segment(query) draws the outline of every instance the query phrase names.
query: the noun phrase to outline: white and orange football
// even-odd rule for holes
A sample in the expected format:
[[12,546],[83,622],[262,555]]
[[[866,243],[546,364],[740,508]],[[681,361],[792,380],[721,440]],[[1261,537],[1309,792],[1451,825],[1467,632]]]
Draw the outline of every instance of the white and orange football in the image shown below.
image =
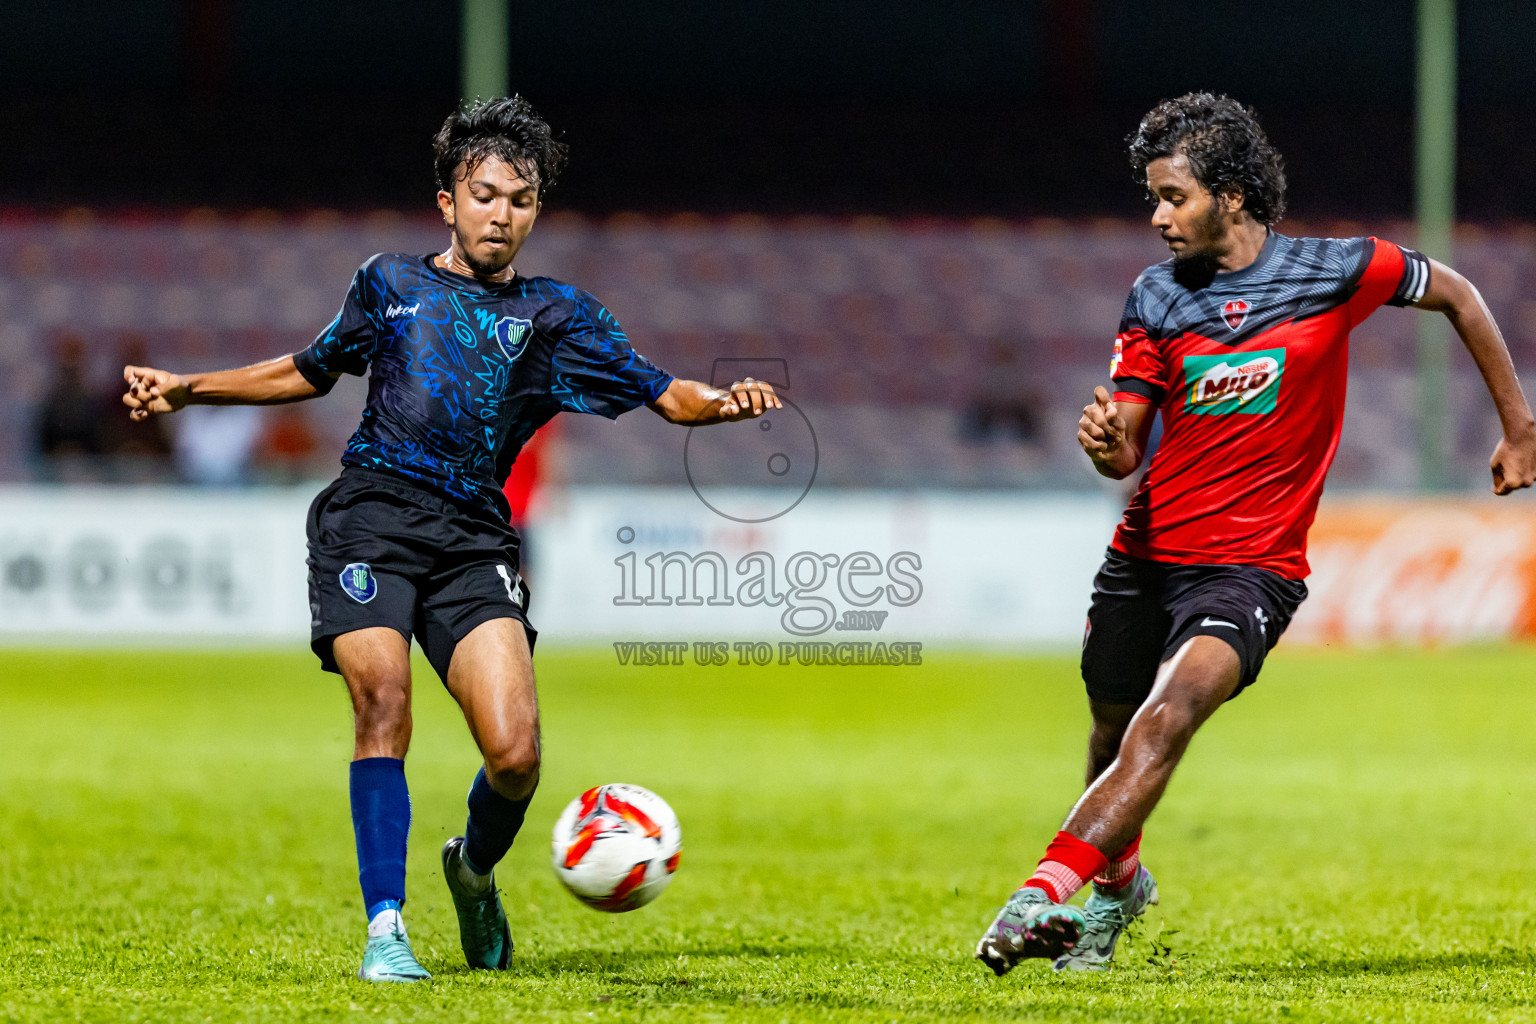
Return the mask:
[[578,900],[596,909],[613,913],[634,910],[652,901],[666,888],[681,859],[681,834],[677,817],[664,800],[644,788],[626,784],[609,784],[590,789],[569,804],[553,828],[552,863],[557,877]]

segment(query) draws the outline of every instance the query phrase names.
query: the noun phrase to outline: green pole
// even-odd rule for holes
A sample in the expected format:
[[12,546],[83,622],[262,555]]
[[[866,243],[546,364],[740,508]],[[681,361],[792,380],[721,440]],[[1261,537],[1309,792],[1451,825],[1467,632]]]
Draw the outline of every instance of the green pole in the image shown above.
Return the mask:
[[461,45],[462,78],[461,83],[462,97],[466,100],[504,96],[508,90],[509,49],[508,0],[463,0]]
[[[1456,0],[1418,0],[1417,51],[1416,207],[1419,249],[1427,255],[1448,264],[1451,258],[1455,186],[1456,122]],[[1417,318],[1419,370],[1418,391],[1420,467],[1420,488],[1439,489],[1448,486],[1453,446],[1453,423],[1449,416],[1449,328],[1443,317],[1423,313]]]

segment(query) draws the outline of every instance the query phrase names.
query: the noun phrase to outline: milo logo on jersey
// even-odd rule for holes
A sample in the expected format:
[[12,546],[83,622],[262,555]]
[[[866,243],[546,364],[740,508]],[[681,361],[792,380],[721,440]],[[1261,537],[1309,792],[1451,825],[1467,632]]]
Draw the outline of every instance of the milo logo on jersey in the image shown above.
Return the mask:
[[1186,409],[1194,414],[1219,415],[1234,413],[1262,414],[1274,411],[1285,362],[1285,349],[1276,349],[1213,355],[1185,356],[1183,365],[1186,388]]

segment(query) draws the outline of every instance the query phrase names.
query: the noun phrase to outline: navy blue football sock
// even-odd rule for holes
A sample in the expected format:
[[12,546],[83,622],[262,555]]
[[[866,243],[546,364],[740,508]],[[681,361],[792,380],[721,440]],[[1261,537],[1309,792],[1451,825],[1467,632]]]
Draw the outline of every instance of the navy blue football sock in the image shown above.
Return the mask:
[[483,767],[474,780],[468,796],[469,815],[466,827],[464,855],[472,871],[478,874],[488,874],[506,854],[522,826],[532,795],[517,801],[509,800],[495,791],[490,784]]
[[391,900],[397,907],[405,898],[406,853],[411,811],[403,759],[375,757],[353,761],[350,770],[350,797],[363,899],[370,921]]

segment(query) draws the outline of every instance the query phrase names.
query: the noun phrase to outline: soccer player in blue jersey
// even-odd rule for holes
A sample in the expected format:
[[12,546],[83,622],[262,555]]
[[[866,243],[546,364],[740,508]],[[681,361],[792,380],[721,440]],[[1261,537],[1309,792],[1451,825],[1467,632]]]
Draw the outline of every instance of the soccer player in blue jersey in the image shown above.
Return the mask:
[[463,951],[471,968],[506,969],[513,945],[492,872],[516,837],[539,778],[540,739],[527,589],[519,577],[519,536],[509,525],[501,486],[520,447],[561,410],[615,417],[643,404],[672,423],[694,426],[752,418],[782,406],[770,386],[748,379],[723,390],[673,377],[636,352],[612,315],[591,295],[558,280],[520,277],[512,266],[566,157],[566,150],[525,100],[517,96],[484,101],[450,116],[434,139],[438,205],[451,234],[447,251],[429,255],[377,254],[359,268],[336,320],[305,350],[241,369],[182,375],[147,367],[125,366],[125,403],[136,421],[194,404],[274,404],[327,394],[340,374],[369,375],[368,405],[342,457],[343,471],[313,502],[308,519],[312,646],[324,669],[342,674],[352,698],[356,730],[349,792],[369,935],[359,976],[371,981],[414,981],[431,977],[412,954],[401,915],[411,809],[403,766],[412,733],[409,642],[414,635],[463,713],[484,761],[469,790],[466,835],[450,839],[442,850],[444,873],[457,910]]

